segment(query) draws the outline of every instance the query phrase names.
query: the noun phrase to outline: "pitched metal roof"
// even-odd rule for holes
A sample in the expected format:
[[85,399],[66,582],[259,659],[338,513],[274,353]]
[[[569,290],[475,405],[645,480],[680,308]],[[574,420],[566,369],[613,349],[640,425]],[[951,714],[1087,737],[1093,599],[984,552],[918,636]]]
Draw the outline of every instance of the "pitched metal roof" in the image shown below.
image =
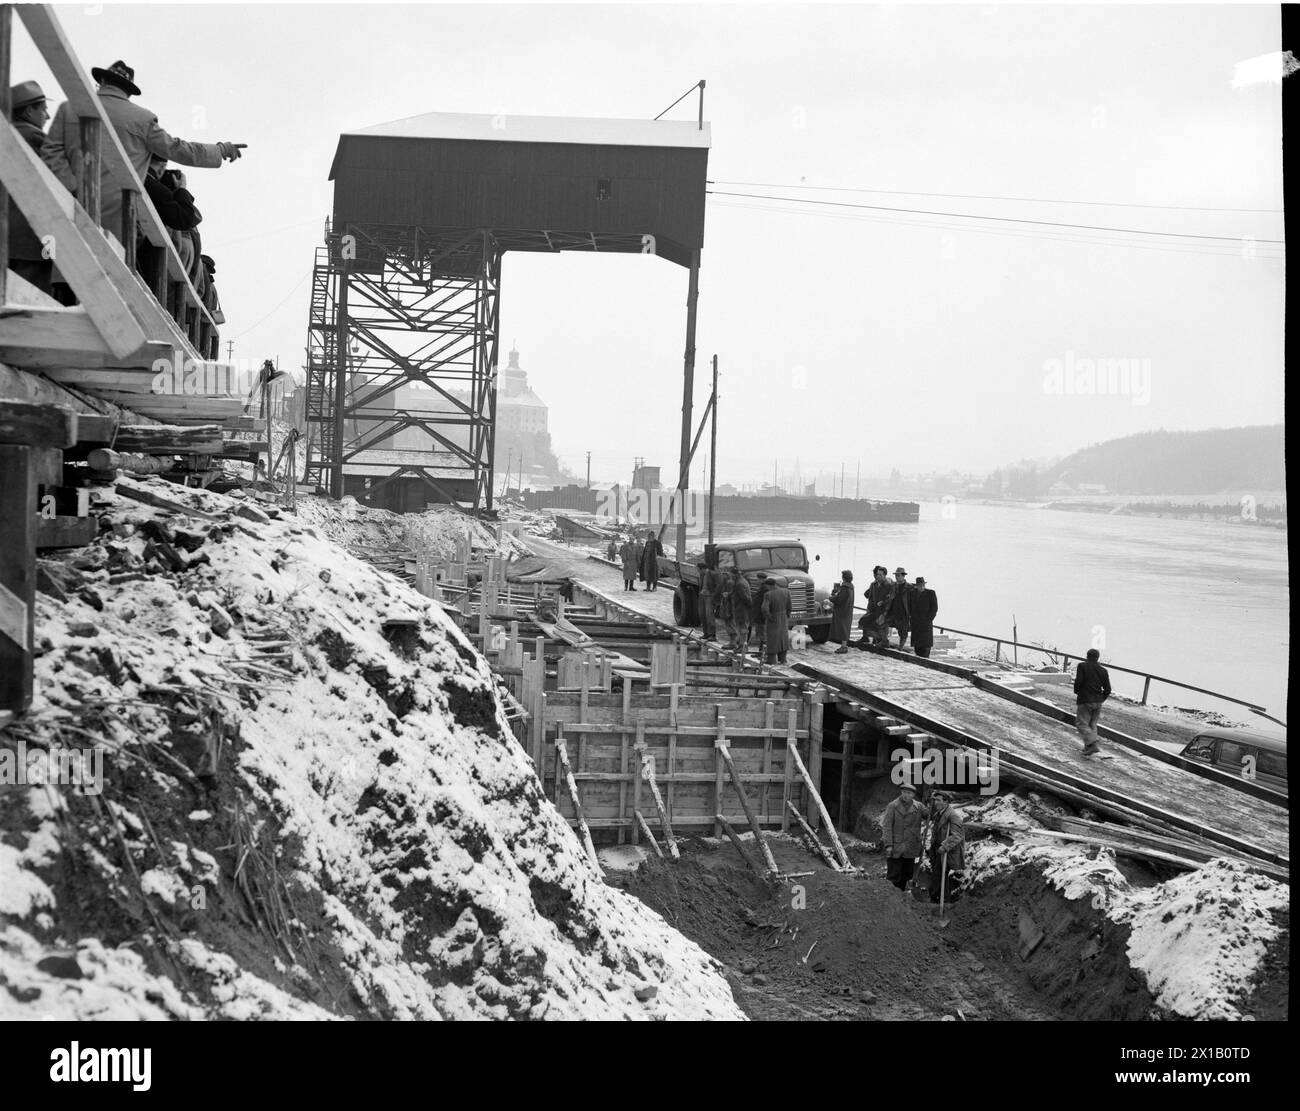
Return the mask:
[[477,140],[516,142],[708,149],[711,144],[709,123],[700,128],[694,121],[590,118],[448,113],[433,112],[342,133],[342,137],[391,137],[421,139]]

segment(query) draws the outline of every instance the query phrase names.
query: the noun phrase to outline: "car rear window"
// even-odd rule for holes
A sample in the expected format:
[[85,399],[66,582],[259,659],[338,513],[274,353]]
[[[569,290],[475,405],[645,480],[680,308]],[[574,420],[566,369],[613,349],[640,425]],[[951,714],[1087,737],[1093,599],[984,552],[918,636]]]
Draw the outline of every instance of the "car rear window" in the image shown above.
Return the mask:
[[1285,757],[1280,754],[1262,751],[1258,751],[1257,772],[1286,780],[1287,776],[1287,766]]

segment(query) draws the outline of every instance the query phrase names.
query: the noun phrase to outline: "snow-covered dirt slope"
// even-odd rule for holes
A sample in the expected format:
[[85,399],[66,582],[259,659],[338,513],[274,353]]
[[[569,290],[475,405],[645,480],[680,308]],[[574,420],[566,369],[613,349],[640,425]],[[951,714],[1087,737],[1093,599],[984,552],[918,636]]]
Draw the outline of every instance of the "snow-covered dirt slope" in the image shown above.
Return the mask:
[[[1010,841],[976,840],[967,844],[965,882],[972,887],[1024,865],[1032,866],[1067,900],[1087,900],[1095,911],[1129,930],[1127,956],[1130,967],[1142,974],[1157,1005],[1171,1015],[1191,1019],[1242,1019],[1242,1005],[1259,982],[1270,943],[1282,933],[1276,915],[1289,912],[1289,887],[1234,861],[1221,858],[1152,886],[1134,886],[1120,869],[1111,850],[1045,838],[1013,837]],[[1029,830],[1040,826],[1030,806],[1016,796],[1000,796],[979,807],[964,808],[965,818]]]
[[3,749],[105,745],[102,789],[0,785],[0,1017],[740,1018],[719,965],[636,899],[605,885],[564,820],[542,796],[529,761],[508,731],[488,667],[437,605],[325,539],[306,523],[227,498],[154,481],[122,485],[187,504],[212,516],[182,515],[115,496],[104,509],[112,525],[95,544],[43,561],[37,618],[37,697],[30,713],[3,735]]

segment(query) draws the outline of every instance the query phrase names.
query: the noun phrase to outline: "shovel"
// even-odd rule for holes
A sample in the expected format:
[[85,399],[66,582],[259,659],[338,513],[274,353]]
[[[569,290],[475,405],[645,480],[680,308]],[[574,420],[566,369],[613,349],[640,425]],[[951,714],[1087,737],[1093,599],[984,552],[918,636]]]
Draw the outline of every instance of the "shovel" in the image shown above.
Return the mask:
[[944,929],[949,925],[949,920],[946,916],[945,910],[946,894],[946,880],[947,872],[946,861],[947,855],[946,851],[942,854],[941,865],[941,888],[939,908],[939,916],[937,924],[939,929]]

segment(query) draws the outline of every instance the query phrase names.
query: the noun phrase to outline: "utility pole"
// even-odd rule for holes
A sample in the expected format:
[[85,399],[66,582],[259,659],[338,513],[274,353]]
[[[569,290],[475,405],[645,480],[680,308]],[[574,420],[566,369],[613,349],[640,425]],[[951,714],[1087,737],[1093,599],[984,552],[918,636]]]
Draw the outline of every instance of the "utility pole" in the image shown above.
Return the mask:
[[713,384],[713,404],[711,416],[711,437],[708,491],[708,544],[714,544],[714,498],[716,482],[716,456],[718,389],[718,358],[715,353],[712,360]]
[[586,453],[587,464],[586,481],[586,486],[589,491],[591,487],[591,452],[589,449]]
[[845,464],[842,462],[840,484],[840,496],[842,500],[845,492]]
[[233,340],[229,340],[227,345],[228,347],[228,362],[233,360]]

